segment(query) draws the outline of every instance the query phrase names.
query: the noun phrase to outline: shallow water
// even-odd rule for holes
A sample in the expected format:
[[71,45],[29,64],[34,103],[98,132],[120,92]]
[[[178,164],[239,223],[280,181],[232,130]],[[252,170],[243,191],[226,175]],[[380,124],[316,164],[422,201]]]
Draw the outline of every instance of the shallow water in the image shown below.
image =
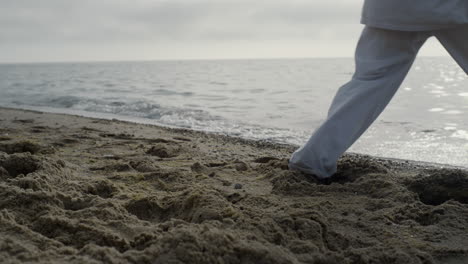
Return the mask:
[[[0,105],[5,106],[71,113],[130,120],[223,133],[248,138],[261,139],[296,144],[303,144],[324,118],[334,94],[339,87],[351,78],[354,66],[352,59],[293,59],[287,60],[168,61],[147,62],[79,63],[0,65]],[[352,147],[350,151],[380,156],[443,163],[468,167],[468,77],[450,58],[419,58],[407,79],[394,99],[370,130]]]

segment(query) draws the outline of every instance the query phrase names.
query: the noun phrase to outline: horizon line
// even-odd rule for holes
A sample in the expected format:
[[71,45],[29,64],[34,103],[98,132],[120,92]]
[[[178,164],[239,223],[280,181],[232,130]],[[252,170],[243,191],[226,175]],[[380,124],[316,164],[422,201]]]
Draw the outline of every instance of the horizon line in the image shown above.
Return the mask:
[[[60,64],[101,63],[118,63],[141,62],[173,62],[196,61],[231,61],[254,60],[295,60],[326,59],[353,59],[353,56],[337,56],[323,57],[319,56],[317,57],[263,57],[256,58],[252,57],[236,58],[203,58],[171,59],[129,59],[107,60],[74,60],[52,61],[29,61],[7,62],[0,62],[0,65],[7,65],[30,64]],[[438,58],[449,57],[445,55],[421,55],[417,57],[432,58]]]

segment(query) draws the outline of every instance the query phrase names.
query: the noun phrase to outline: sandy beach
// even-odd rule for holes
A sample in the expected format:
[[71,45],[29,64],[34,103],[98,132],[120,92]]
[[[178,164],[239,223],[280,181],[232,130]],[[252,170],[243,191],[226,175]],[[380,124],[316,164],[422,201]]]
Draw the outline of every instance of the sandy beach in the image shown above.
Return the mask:
[[399,161],[354,154],[345,155],[340,161],[338,174],[330,181],[318,181],[306,175],[287,170],[287,159],[296,147],[192,131],[110,120],[0,108],[0,263],[275,263],[468,263],[468,170],[404,161]]

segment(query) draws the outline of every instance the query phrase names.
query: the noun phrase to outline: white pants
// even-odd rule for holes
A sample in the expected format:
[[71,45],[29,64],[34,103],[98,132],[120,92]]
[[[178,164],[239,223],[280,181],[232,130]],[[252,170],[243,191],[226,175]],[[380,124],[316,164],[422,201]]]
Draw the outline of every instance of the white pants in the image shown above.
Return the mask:
[[351,81],[340,88],[337,93],[328,112],[328,117],[312,135],[306,144],[295,151],[289,159],[289,169],[298,170],[315,175],[320,178],[326,178],[332,176],[337,171],[337,162],[340,157],[368,128],[385,108],[402,83],[413,63],[420,48],[430,36],[435,36],[468,75],[468,24],[452,28],[434,31],[423,31],[419,32],[397,31],[365,27],[357,46],[355,57],[356,70]]

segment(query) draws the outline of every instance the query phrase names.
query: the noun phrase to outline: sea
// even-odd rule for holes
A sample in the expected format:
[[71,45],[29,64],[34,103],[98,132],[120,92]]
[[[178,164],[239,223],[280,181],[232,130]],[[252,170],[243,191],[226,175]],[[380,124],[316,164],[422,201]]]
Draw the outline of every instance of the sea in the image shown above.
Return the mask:
[[[299,146],[305,143],[312,133],[325,119],[330,104],[338,88],[350,80],[354,71],[354,62],[352,58],[320,58],[316,59],[264,59],[160,61],[0,64],[0,106],[7,107],[121,120],[204,131],[251,139],[291,144]],[[405,81],[385,111],[363,136],[350,148],[350,152],[367,154],[384,157],[453,165],[468,168],[468,76],[450,57],[420,57],[415,63]]]

